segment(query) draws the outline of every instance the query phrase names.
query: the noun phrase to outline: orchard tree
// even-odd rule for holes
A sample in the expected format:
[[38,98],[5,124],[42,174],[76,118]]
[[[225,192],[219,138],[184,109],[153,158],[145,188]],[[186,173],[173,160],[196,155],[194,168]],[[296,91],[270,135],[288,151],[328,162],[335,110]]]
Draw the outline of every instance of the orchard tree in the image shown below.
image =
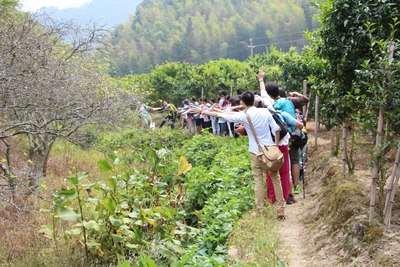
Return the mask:
[[[206,97],[213,98],[217,97],[218,90],[225,90],[230,95],[236,96],[237,90],[245,91],[248,90],[252,90],[251,86],[251,70],[247,63],[245,63],[231,59],[221,59],[210,61],[197,67],[196,71],[198,75],[197,82],[204,90],[204,94]],[[254,90],[256,90],[257,86],[254,86]]]
[[262,54],[258,54],[248,59],[248,63],[254,71],[261,70],[265,71],[265,76],[268,81],[274,81],[281,85],[282,81],[281,79],[282,73],[282,69],[281,67],[285,53],[279,50],[275,47],[267,48],[266,52]]
[[[384,57],[382,53],[389,45],[376,45],[386,43],[398,41],[400,34],[397,20],[400,16],[400,6],[397,0],[331,0],[320,3],[321,11],[321,27],[318,31],[320,38],[317,42],[319,47],[319,55],[329,62],[331,82],[335,88],[324,87],[330,91],[322,91],[326,102],[341,99],[336,108],[336,112],[332,113],[338,121],[342,122],[345,129],[350,122],[359,121],[380,121],[379,125],[382,125],[384,118],[388,118],[384,108],[380,103],[389,95],[387,90],[378,90],[378,88],[390,88],[381,79],[387,75],[380,77],[379,71],[369,71],[369,86],[354,86],[366,77],[356,75],[358,69],[370,69],[369,65],[376,70],[376,66],[382,66],[383,62],[376,64],[383,58],[389,59],[387,49]],[[374,176],[371,186],[371,203],[370,222],[374,220],[375,192],[378,185],[378,177],[383,175],[381,165],[378,161],[384,154],[382,148],[384,148],[382,127],[371,127],[374,123],[364,124],[368,130],[376,133],[376,146],[372,159],[374,163]],[[375,89],[378,97],[370,92]],[[366,116],[371,120],[365,120]],[[375,87],[370,85],[376,83]],[[371,98],[367,96],[376,96]],[[379,186],[383,186],[382,182]]]
[[191,76],[193,66],[187,63],[167,62],[163,64],[158,66],[151,70],[149,80],[149,84],[150,88],[154,91],[153,100],[166,100],[176,105],[180,105],[182,101],[186,98],[190,97],[195,91],[199,91],[199,88],[195,87],[194,81]]
[[311,74],[311,70],[309,66],[305,61],[303,55],[297,52],[295,47],[292,47],[288,52],[284,54],[283,59],[281,65],[282,73],[280,79],[284,88],[289,92],[295,91],[302,92],[303,88],[303,81],[308,79]]
[[[3,172],[14,187],[16,179],[21,180],[28,178],[31,191],[39,185],[40,178],[46,174],[46,167],[50,151],[56,139],[61,138],[74,142],[79,142],[77,133],[79,129],[86,125],[106,116],[115,116],[123,111],[124,105],[120,105],[119,94],[116,90],[108,85],[107,78],[97,66],[97,61],[93,55],[93,51],[98,48],[97,43],[99,37],[106,32],[95,27],[86,30],[73,28],[69,25],[45,22],[47,26],[43,26],[37,19],[28,14],[22,14],[19,18],[3,21],[0,30],[0,139],[6,147],[3,158],[7,164],[2,164]],[[26,168],[17,168],[11,157],[12,145],[18,142],[10,139],[23,140],[20,136],[26,136],[29,144],[27,153],[28,157]],[[69,42],[65,43],[68,38]]]
[[333,92],[330,87],[327,91],[320,91],[328,98],[327,101],[337,98],[341,99],[337,106],[335,116],[339,121],[343,122],[347,119],[352,119],[355,111],[362,107],[362,103],[352,97],[355,93],[354,82],[356,78],[356,71],[365,60],[372,59],[373,55],[370,45],[370,35],[368,31],[367,23],[372,23],[380,26],[380,30],[372,34],[378,39],[387,39],[390,35],[390,24],[393,23],[393,18],[399,17],[399,6],[398,1],[392,0],[370,0],[366,1],[356,0],[331,0],[320,3],[321,13],[321,27],[317,32],[321,38],[317,39],[319,50],[319,56],[328,61],[330,68],[330,83],[334,83],[336,88]]

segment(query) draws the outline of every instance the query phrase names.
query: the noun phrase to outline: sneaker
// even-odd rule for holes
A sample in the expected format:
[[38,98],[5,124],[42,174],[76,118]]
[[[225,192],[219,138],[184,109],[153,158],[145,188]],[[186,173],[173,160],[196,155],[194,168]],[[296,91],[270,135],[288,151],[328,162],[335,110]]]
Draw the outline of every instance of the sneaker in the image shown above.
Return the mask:
[[296,203],[296,201],[293,195],[291,194],[289,194],[289,196],[286,202],[286,204],[291,204]]
[[285,219],[284,210],[285,209],[281,208],[277,210],[277,219],[281,220]]
[[294,189],[294,194],[300,194],[302,191],[300,184],[299,184],[295,186]]

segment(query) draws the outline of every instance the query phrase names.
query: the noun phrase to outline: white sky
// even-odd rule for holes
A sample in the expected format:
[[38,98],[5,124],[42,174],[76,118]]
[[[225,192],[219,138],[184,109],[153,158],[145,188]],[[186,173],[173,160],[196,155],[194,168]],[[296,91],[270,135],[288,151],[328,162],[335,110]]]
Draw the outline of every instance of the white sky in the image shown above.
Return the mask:
[[20,2],[22,5],[22,10],[27,11],[35,11],[43,7],[50,7],[50,6],[59,8],[60,9],[75,7],[78,7],[90,2],[92,2],[92,0],[21,0]]

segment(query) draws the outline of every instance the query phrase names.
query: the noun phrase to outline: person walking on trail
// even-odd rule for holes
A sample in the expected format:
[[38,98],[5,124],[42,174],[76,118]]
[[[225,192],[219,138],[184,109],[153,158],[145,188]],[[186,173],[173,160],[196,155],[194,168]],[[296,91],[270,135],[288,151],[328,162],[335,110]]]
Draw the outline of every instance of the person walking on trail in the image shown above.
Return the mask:
[[[290,172],[291,167],[290,160],[289,149],[290,133],[287,133],[285,137],[284,135],[279,142],[278,149],[283,153],[284,157],[284,163],[279,170],[281,180],[283,196],[287,204],[292,204],[296,202],[294,196],[292,192],[292,185],[291,181]],[[268,95],[266,91],[264,80],[264,73],[260,70],[257,74],[260,86],[260,92],[263,97],[263,106],[273,110],[272,101]],[[281,119],[288,127],[300,128],[304,127],[302,123],[295,119],[288,113],[283,111],[284,112],[277,112],[277,114]],[[267,174],[266,180],[267,188],[267,199],[272,203],[276,202],[276,198],[274,190],[273,183],[268,172]],[[268,85],[272,87],[272,84]]]
[[[255,203],[257,208],[260,212],[264,212],[265,190],[264,182],[265,178],[261,164],[257,156],[259,149],[258,145],[246,115],[248,114],[251,120],[260,145],[270,146],[273,145],[278,145],[280,130],[279,126],[277,125],[268,109],[259,109],[254,106],[254,94],[251,92],[246,92],[242,94],[241,103],[245,108],[244,112],[225,113],[199,109],[198,111],[203,114],[220,118],[236,123],[241,123],[245,128],[247,132],[249,140],[249,149],[251,160],[252,173],[255,180]],[[284,210],[285,202],[282,195],[282,190],[281,183],[278,172],[270,172],[274,187],[277,201],[274,203],[278,206],[277,213],[277,217],[282,219],[284,216]],[[275,135],[276,142],[273,141],[271,133]],[[272,129],[270,131],[266,129]]]
[[161,128],[168,122],[169,125],[173,130],[175,122],[177,118],[177,111],[176,107],[172,104],[169,104],[165,99],[162,103],[163,107],[159,109],[154,109],[156,110],[160,110],[163,112],[167,112],[167,115],[162,122],[161,121],[160,128]]
[[[297,92],[293,92],[289,94],[289,97],[285,98],[280,96],[279,89],[274,83],[267,83],[266,90],[270,97],[275,100],[274,109],[284,111],[290,114],[293,118],[297,119],[295,112],[296,107],[300,109],[309,102],[309,98]],[[301,130],[294,127],[289,127],[291,134],[290,150],[289,151],[291,163],[291,171],[293,180],[294,192],[295,194],[299,194],[301,192],[301,188],[299,183],[300,179],[300,162],[301,152],[296,140],[298,140],[301,135]]]
[[146,127],[151,127],[152,123],[153,124],[151,116],[149,112],[150,107],[143,103],[140,106],[140,110],[141,118],[144,120]]
[[[229,135],[229,132],[227,124],[227,120],[223,118],[219,118],[218,120],[219,134],[220,136]],[[219,100],[218,105],[220,109],[224,109],[227,108],[227,104],[226,100],[227,96],[227,92],[223,90],[219,90],[221,91],[218,91]]]

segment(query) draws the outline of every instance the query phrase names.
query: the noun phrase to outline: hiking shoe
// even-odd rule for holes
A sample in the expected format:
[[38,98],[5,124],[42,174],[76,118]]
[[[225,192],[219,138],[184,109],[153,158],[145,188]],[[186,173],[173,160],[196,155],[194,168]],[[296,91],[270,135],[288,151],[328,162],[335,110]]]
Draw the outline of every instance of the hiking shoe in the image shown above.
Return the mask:
[[295,200],[293,195],[291,194],[289,194],[289,196],[286,202],[286,204],[291,204],[296,203],[296,200]]
[[294,194],[300,194],[302,191],[300,184],[299,184],[295,186],[294,189]]
[[277,218],[278,220],[282,220],[285,219],[284,209],[282,208],[281,208],[277,210]]

